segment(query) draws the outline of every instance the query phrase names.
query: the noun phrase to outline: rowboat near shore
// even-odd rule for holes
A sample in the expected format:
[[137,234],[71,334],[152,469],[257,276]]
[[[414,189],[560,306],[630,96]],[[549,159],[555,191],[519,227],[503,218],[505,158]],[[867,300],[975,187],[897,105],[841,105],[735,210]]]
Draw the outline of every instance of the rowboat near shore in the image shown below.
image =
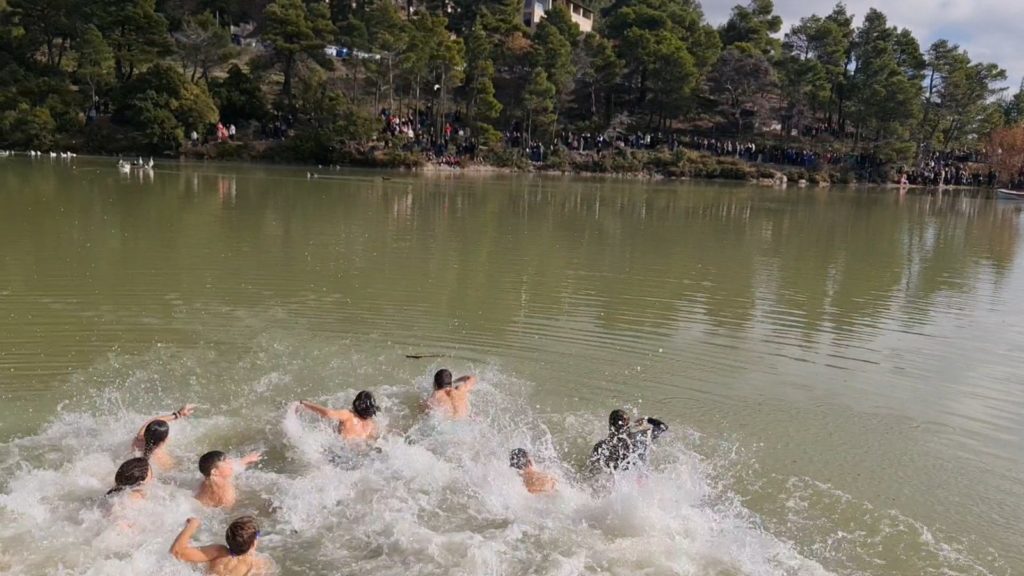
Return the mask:
[[1024,191],[1016,191],[1005,189],[997,189],[997,198],[1001,199],[1016,200],[1024,200]]

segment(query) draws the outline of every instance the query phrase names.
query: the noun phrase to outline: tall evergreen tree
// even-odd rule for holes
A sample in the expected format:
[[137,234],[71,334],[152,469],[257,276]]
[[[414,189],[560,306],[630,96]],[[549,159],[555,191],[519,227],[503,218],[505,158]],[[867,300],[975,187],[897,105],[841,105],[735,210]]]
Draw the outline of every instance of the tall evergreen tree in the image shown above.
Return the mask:
[[856,65],[850,81],[850,118],[854,123],[858,139],[867,139],[879,145],[901,143],[900,149],[886,148],[885,155],[891,157],[908,157],[913,148],[907,149],[912,128],[916,125],[921,115],[924,63],[924,59],[913,37],[890,26],[884,14],[872,8],[854,39],[852,53]]
[[154,63],[171,53],[173,47],[165,18],[155,10],[155,0],[111,0],[92,4],[93,16],[96,20],[96,24],[114,55],[116,78],[120,84],[132,79],[136,72]]
[[524,115],[526,120],[527,134],[527,143],[531,142],[537,134],[552,137],[556,120],[555,111],[556,88],[548,79],[545,71],[541,68],[535,68],[524,93],[523,101]]
[[487,36],[478,25],[471,32],[467,38],[466,45],[467,69],[466,80],[467,110],[472,131],[481,142],[488,145],[496,143],[500,138],[500,134],[492,125],[499,117],[503,108],[502,104],[496,99],[493,81],[495,70],[491,59]]
[[335,31],[334,27],[331,23],[326,5],[318,3],[305,4],[300,0],[275,0],[264,12],[263,40],[270,45],[270,63],[278,67],[283,75],[281,94],[283,101],[290,107],[293,95],[293,83],[297,67],[304,58],[323,64],[327,64],[323,50]]
[[747,5],[738,5],[733,8],[730,18],[720,31],[722,44],[727,47],[743,44],[741,51],[749,49],[770,57],[777,53],[780,47],[779,41],[773,36],[782,30],[782,18],[774,13],[774,4],[772,0],[750,0]]

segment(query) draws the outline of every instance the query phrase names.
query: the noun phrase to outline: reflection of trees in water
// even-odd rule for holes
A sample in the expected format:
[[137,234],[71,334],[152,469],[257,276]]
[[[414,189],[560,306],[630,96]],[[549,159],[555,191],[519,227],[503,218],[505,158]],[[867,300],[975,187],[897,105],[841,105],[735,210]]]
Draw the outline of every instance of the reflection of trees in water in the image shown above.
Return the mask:
[[[38,260],[79,250],[78,243],[90,244],[84,258],[71,259],[65,271],[87,277],[90,288],[122,288],[144,280],[130,271],[146,270],[145,283],[184,293],[208,286],[228,298],[240,286],[257,286],[268,302],[290,299],[301,289],[343,298],[353,306],[383,306],[399,320],[404,312],[431,311],[420,316],[439,331],[466,329],[508,330],[524,320],[584,319],[606,333],[640,332],[667,336],[687,325],[710,330],[749,329],[755,325],[811,341],[824,331],[856,340],[888,321],[923,323],[945,297],[971,298],[987,277],[997,284],[1010,273],[1019,240],[1017,209],[1000,203],[945,197],[898,197],[887,192],[852,193],[648,184],[604,180],[412,179],[388,182],[375,175],[319,182],[275,177],[196,175],[186,170],[179,175],[163,174],[140,195],[117,185],[116,174],[68,186],[67,175],[33,174],[34,194],[0,199],[0,203],[28,202],[34,211],[10,205],[0,211],[1,237],[14,244],[30,239]],[[4,264],[10,277],[30,278],[32,270],[10,270],[35,260],[23,258]],[[16,184],[17,176],[0,174],[0,183]]]
[[754,189],[737,192],[708,192],[575,183],[567,187],[557,183],[532,183],[509,193],[474,192],[465,195],[463,208],[476,235],[444,247],[487,279],[457,284],[458,300],[500,324],[524,314],[557,315],[571,308],[590,309],[596,322],[605,328],[670,332],[680,320],[722,327],[746,327],[763,310],[771,324],[807,334],[828,328],[841,336],[854,337],[893,318],[926,320],[928,312],[944,294],[972,295],[985,272],[1002,278],[1011,267],[1018,239],[1016,211],[1003,209],[998,204],[955,198],[910,198],[903,207],[888,193],[812,195]]

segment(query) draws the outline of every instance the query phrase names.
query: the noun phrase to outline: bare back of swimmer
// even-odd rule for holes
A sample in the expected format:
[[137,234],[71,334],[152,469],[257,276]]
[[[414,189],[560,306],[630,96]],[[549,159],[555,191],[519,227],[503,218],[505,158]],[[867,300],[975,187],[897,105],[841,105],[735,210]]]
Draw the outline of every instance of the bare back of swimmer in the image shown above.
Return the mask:
[[476,377],[469,375],[453,380],[451,372],[445,368],[437,372],[434,377],[434,390],[426,402],[427,409],[434,413],[453,420],[459,420],[468,417],[470,410],[469,397],[477,382]]
[[379,435],[379,430],[374,418],[378,412],[378,408],[372,393],[368,391],[360,391],[353,402],[351,409],[344,409],[338,410],[325,407],[306,401],[300,401],[298,405],[324,418],[338,422],[338,432],[345,440],[369,440],[376,439]]

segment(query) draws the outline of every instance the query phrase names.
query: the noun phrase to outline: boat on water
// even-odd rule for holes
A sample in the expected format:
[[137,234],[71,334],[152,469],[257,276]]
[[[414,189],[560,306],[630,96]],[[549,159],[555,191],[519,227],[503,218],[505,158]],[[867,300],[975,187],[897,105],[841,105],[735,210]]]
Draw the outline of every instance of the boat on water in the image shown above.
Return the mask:
[[1024,200],[1024,191],[1017,191],[1006,189],[997,189],[997,198],[1001,199],[1018,200]]

